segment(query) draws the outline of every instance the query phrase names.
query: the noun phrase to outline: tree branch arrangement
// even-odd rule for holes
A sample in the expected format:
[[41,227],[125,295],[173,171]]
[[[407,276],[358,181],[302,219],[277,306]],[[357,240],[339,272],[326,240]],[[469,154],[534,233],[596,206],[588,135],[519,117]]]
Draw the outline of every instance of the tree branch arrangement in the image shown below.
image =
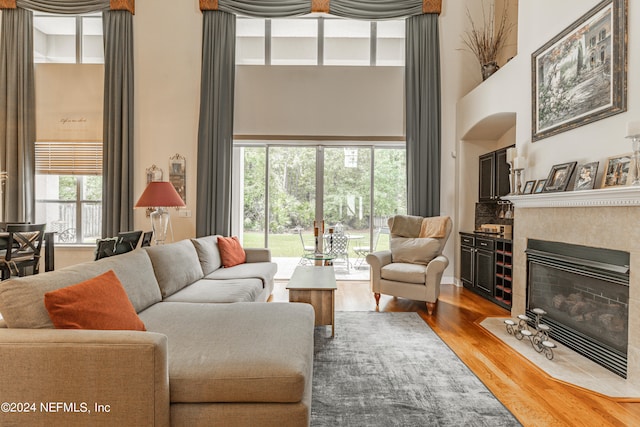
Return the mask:
[[491,4],[488,16],[483,2],[482,10],[483,18],[482,27],[479,27],[474,21],[468,8],[466,12],[471,28],[465,31],[462,36],[462,40],[467,49],[475,55],[482,69],[488,65],[492,65],[497,69],[498,67],[496,62],[498,54],[505,44],[509,35],[514,26],[508,22],[507,16],[505,8],[503,8],[500,20],[496,26],[495,8],[493,3]]

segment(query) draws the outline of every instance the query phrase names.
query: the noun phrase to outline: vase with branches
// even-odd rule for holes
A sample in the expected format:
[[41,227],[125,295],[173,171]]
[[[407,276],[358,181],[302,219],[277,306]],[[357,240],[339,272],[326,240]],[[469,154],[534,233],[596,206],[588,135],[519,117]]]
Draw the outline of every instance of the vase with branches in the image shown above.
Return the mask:
[[467,49],[474,54],[480,64],[483,80],[485,80],[499,68],[497,61],[498,54],[504,46],[513,27],[509,22],[505,8],[503,7],[501,16],[496,23],[495,7],[493,1],[487,12],[483,1],[482,8],[483,21],[481,27],[474,21],[468,8],[466,12],[470,28],[463,33],[462,40]]

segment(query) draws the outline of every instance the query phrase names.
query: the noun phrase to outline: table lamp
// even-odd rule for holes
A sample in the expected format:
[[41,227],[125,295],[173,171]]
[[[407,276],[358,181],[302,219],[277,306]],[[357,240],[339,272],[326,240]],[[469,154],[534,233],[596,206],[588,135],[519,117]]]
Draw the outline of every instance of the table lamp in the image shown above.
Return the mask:
[[143,207],[150,207],[157,208],[150,215],[155,241],[157,245],[163,244],[166,238],[167,227],[170,221],[169,207],[185,207],[186,205],[172,184],[166,181],[153,181],[148,184],[135,206],[136,208]]

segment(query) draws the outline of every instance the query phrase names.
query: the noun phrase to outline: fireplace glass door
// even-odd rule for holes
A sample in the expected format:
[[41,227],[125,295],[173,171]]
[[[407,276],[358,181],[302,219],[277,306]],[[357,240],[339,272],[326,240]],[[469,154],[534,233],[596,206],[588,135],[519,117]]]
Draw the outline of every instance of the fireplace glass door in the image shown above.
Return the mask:
[[548,317],[579,333],[625,354],[627,353],[628,330],[628,286],[613,283],[560,269],[535,262],[531,262],[529,266],[529,308],[539,307],[546,311]]

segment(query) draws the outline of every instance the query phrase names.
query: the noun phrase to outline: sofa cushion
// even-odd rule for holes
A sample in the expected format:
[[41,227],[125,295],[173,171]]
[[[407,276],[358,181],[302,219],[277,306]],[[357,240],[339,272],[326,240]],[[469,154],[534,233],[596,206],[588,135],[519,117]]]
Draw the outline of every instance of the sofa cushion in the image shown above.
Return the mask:
[[421,284],[424,284],[426,280],[426,266],[420,264],[398,263],[394,262],[385,266],[381,270],[381,278],[388,280],[402,282]]
[[47,273],[11,279],[0,282],[0,313],[10,328],[54,328],[44,304],[44,293],[84,281],[112,269],[119,278],[137,313],[161,300],[161,295],[150,258],[144,250],[136,250],[131,252],[94,261],[78,264]]
[[208,279],[216,279],[223,280],[234,279],[257,278],[261,279],[265,288],[268,283],[273,282],[277,269],[277,264],[272,262],[257,262],[255,263],[247,263],[228,268],[218,269],[204,277]]
[[217,235],[214,235],[190,239],[198,253],[198,257],[204,274],[205,276],[218,269],[222,266],[219,249],[218,248]]
[[145,331],[145,326],[139,318],[124,289],[113,270],[109,271],[80,283],[45,293],[44,302],[50,317],[56,328],[61,329],[125,330],[132,330]]
[[218,247],[219,249],[223,267],[227,268],[242,264],[246,262],[246,255],[244,250],[241,245],[237,236],[228,237],[218,236]]
[[171,403],[239,402],[297,402],[302,399],[305,388],[312,379],[314,327],[314,310],[309,304],[271,303],[196,304],[163,302],[145,310],[140,316],[149,331],[165,334],[168,338],[169,378]]
[[438,255],[440,250],[440,240],[432,238],[415,238],[393,237],[390,242],[390,248],[392,255],[392,262],[411,263],[427,265],[430,261]]
[[166,298],[181,289],[204,277],[196,249],[189,239],[177,242],[166,245],[158,245],[145,248],[151,260],[153,267],[163,298]]
[[164,299],[168,302],[212,303],[254,302],[258,299],[263,287],[263,282],[259,279],[234,279],[222,280],[202,279]]

